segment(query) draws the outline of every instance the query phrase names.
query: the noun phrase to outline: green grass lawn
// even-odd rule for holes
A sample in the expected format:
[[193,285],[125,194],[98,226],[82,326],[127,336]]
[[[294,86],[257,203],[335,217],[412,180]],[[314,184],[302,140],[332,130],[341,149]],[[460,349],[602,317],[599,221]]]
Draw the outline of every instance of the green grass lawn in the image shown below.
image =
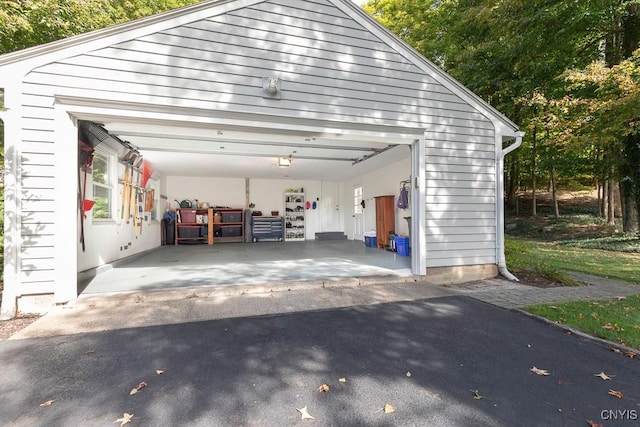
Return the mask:
[[640,294],[610,301],[586,301],[557,304],[548,304],[529,307],[525,310],[561,324],[570,326],[592,335],[638,349],[640,349]]
[[508,268],[516,275],[520,271],[530,271],[542,276],[568,284],[573,284],[561,274],[563,270],[582,272],[599,276],[619,279],[632,282],[640,282],[640,253],[630,252],[618,252],[594,249],[588,249],[546,242],[527,240],[520,238],[510,237],[505,239],[505,250]]
[[[565,276],[562,271],[574,271],[632,282],[640,282],[640,237],[636,234],[619,233],[619,224],[610,226],[602,218],[581,214],[561,217],[511,218],[511,235],[504,240],[508,268],[515,274],[529,272],[569,285],[579,285]],[[640,350],[640,283],[637,295],[610,301],[583,301],[558,304],[545,304],[525,308],[530,312],[558,323],[564,324],[589,334]]]

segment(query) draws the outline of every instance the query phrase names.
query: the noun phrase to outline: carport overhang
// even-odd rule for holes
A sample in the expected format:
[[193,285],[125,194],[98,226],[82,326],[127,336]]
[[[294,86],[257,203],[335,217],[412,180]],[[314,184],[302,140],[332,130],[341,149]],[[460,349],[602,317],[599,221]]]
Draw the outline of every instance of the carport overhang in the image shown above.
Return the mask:
[[[293,154],[295,163],[305,166],[288,170],[285,178],[341,181],[375,169],[390,160],[411,157],[412,195],[412,238],[413,245],[412,274],[426,275],[426,248],[424,228],[425,179],[424,154],[424,131],[420,129],[388,126],[364,122],[328,122],[301,115],[296,117],[266,116],[239,112],[202,110],[193,108],[129,103],[110,100],[99,100],[57,95],[55,104],[57,113],[56,139],[60,141],[76,141],[78,120],[88,120],[101,125],[112,135],[137,147],[144,157],[149,159],[160,172],[169,175],[179,175],[185,172],[185,162],[191,176],[216,175],[263,178],[283,178],[282,171],[272,165],[275,157]],[[61,271],[60,284],[69,284],[56,289],[56,301],[63,302],[76,298],[78,248],[73,239],[67,239],[65,246],[71,262]],[[58,199],[60,218],[75,218],[76,183],[67,177],[59,187],[66,193]],[[77,154],[67,146],[65,154],[69,167],[75,167]]]

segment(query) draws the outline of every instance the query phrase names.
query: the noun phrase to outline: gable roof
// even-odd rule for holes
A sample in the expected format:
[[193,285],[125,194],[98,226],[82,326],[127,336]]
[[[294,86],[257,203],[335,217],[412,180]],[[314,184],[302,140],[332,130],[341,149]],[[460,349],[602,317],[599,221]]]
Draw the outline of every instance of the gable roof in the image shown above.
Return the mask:
[[[198,20],[215,15],[221,15],[237,9],[266,2],[264,0],[207,0],[202,2],[165,12],[41,45],[10,53],[0,56],[0,67],[22,64],[28,70],[68,55],[82,53],[90,49],[99,48]],[[350,0],[325,0],[338,8],[348,16],[399,53],[422,71],[441,83],[466,102],[504,125],[515,132],[520,128],[492,106],[442,70],[367,14]]]

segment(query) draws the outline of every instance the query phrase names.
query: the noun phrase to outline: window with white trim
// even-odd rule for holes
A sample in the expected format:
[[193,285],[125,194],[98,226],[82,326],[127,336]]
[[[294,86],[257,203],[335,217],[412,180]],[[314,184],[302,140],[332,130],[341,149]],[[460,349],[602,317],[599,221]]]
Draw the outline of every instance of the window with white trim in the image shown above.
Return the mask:
[[95,149],[92,165],[93,189],[93,196],[94,206],[92,212],[93,219],[113,219],[113,213],[114,172],[115,156]]

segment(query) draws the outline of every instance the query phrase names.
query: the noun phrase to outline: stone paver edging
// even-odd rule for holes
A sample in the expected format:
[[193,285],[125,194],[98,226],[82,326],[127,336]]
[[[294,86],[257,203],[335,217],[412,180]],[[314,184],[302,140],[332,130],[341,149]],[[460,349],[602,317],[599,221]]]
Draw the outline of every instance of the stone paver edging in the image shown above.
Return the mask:
[[589,300],[604,300],[636,294],[640,294],[640,284],[602,278],[581,273],[565,272],[574,279],[585,284],[581,286],[563,286],[551,288],[538,288],[499,278],[474,282],[453,286],[451,287],[458,292],[479,300],[505,308],[520,308],[538,304],[542,304]]

